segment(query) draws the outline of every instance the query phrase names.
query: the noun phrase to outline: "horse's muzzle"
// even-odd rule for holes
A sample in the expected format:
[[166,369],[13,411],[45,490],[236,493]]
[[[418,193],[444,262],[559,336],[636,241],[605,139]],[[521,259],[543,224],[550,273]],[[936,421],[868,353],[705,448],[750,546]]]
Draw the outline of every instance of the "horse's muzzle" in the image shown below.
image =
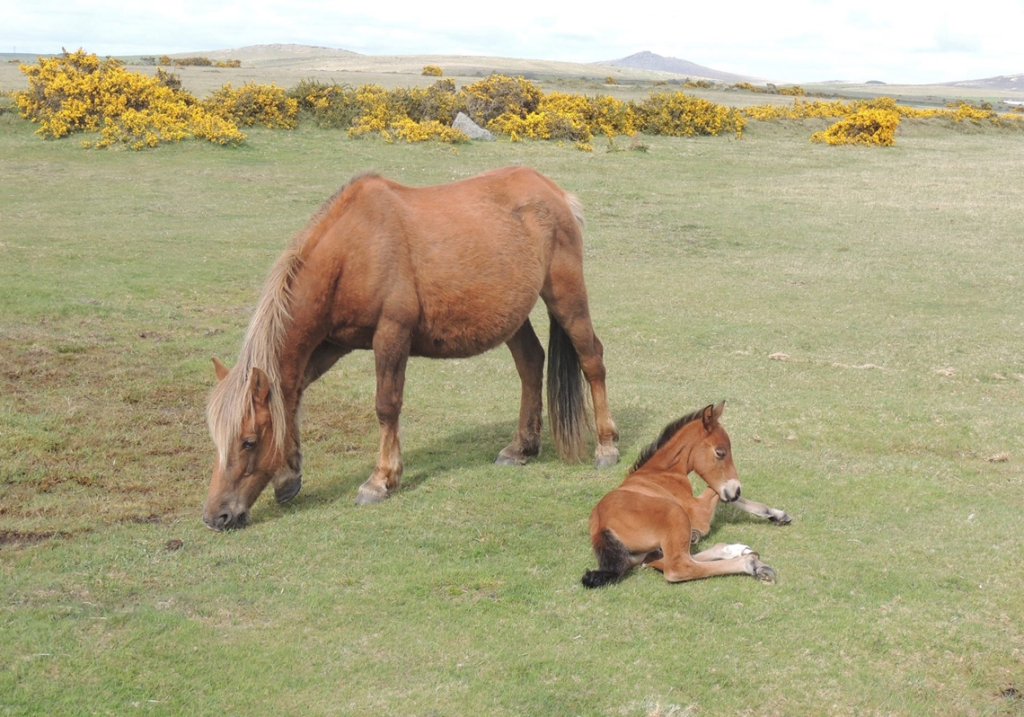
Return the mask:
[[249,515],[249,511],[243,511],[240,513],[234,514],[226,510],[222,510],[215,516],[204,514],[203,519],[205,525],[209,528],[218,532],[245,527],[248,521]]

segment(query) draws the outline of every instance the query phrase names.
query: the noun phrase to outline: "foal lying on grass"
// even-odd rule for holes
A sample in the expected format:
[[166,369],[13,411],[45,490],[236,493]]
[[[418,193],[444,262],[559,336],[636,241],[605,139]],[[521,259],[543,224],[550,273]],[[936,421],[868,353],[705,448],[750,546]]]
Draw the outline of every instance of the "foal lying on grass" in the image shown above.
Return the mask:
[[[788,524],[792,519],[784,512],[740,497],[741,488],[733,462],[729,437],[718,421],[725,406],[723,402],[692,413],[667,426],[658,439],[643,450],[624,482],[602,498],[590,515],[590,536],[600,567],[585,573],[581,581],[585,587],[594,588],[620,580],[630,568],[641,564],[656,568],[671,582],[688,581],[717,575],[747,574],[767,583],[775,583],[776,572],[746,545],[720,543],[707,550],[691,555],[690,547],[708,533],[714,511],[720,500],[777,524]],[[693,470],[709,485],[700,496],[695,496],[687,476]]]

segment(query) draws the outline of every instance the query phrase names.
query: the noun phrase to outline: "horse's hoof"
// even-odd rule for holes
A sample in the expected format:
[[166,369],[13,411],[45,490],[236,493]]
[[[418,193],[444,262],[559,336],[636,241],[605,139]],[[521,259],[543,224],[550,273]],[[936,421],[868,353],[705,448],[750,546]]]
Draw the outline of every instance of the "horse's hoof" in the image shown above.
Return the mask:
[[506,454],[503,450],[495,461],[495,465],[514,466],[521,466],[526,465],[527,459],[524,457]]
[[776,584],[776,573],[773,568],[764,564],[759,564],[756,569],[754,577],[764,584]]
[[381,490],[369,487],[364,483],[359,489],[355,501],[357,505],[365,505],[378,503],[388,498],[390,494],[387,490]]
[[595,467],[599,469],[607,468],[616,465],[619,461],[619,452],[616,446],[601,446],[599,445],[595,453]]
[[691,531],[690,541],[691,545],[695,545],[700,542],[703,536],[700,532],[693,528]]
[[282,504],[287,502],[294,498],[301,490],[302,482],[301,477],[299,477],[285,485],[279,487],[275,486],[274,491],[275,499],[278,504]]
[[779,525],[787,525],[791,523],[792,519],[789,515],[785,513],[780,511],[781,515],[780,516],[774,515],[769,516],[769,519],[772,524]]

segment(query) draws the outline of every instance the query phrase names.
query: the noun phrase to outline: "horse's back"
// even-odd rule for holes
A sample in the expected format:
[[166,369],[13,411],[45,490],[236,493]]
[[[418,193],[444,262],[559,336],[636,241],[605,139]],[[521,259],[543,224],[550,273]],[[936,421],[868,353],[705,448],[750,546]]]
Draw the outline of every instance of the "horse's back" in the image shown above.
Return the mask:
[[570,197],[548,178],[526,167],[506,167],[445,185],[411,187],[374,175],[358,178],[337,195],[326,212],[321,232],[326,240],[323,254],[337,254],[326,261],[342,267],[336,289],[340,300],[356,296],[361,303],[375,302],[382,313],[397,312],[399,321],[414,321],[412,353],[438,357],[474,355],[505,341],[525,322],[547,279],[553,257],[558,250],[582,256],[580,226]]

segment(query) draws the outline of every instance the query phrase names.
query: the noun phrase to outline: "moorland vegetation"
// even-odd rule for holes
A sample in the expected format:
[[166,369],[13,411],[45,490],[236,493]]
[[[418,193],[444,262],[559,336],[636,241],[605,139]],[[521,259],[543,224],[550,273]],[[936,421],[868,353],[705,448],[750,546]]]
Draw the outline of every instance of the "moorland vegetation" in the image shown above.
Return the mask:
[[[351,137],[376,136],[387,142],[439,141],[456,144],[469,139],[451,124],[460,111],[480,125],[513,142],[529,139],[565,141],[584,151],[593,151],[593,138],[646,135],[690,136],[730,134],[740,138],[748,121],[820,118],[837,120],[831,126],[810,136],[812,142],[892,146],[901,119],[908,118],[1013,128],[1024,128],[1024,116],[997,113],[988,105],[957,102],[945,108],[919,109],[900,105],[887,96],[870,100],[804,100],[802,88],[784,88],[778,92],[796,97],[791,104],[768,104],[738,109],[679,92],[653,92],[641,101],[624,101],[609,95],[586,95],[544,91],[528,79],[496,74],[459,88],[453,79],[442,77],[429,87],[386,89],[372,83],[355,87],[306,79],[290,89],[252,82],[236,87],[226,84],[202,101],[182,88],[179,77],[159,67],[154,77],[129,70],[123,62],[77,50],[20,67],[29,79],[29,89],[10,93],[22,117],[40,125],[36,133],[46,139],[57,139],[78,133],[100,136],[81,142],[86,147],[126,146],[138,150],[191,137],[224,145],[245,142],[243,127],[262,126],[275,129],[295,129],[302,120],[321,126],[346,129]],[[431,65],[423,71],[439,77],[441,69]],[[683,87],[704,87],[699,80]]]

